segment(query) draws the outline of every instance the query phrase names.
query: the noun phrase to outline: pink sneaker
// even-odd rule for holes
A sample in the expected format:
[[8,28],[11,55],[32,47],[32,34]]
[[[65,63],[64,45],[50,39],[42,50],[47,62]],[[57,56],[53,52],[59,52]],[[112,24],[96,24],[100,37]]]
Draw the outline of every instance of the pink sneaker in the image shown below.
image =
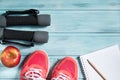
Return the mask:
[[48,57],[46,53],[40,50],[38,50],[34,52],[30,55],[25,63],[22,68],[20,74],[20,80],[46,80],[47,75],[48,71],[48,65],[49,67],[48,62]]
[[69,57],[66,57],[64,58],[59,62],[58,63],[53,70],[51,78],[51,80],[78,80],[78,66],[76,62],[73,58]]

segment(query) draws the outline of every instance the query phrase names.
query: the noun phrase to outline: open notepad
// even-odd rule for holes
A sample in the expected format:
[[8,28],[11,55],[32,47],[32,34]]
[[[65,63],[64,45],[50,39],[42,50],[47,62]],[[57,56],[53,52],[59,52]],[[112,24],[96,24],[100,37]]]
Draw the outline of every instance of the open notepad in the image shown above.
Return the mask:
[[80,56],[80,59],[83,69],[86,79],[87,80],[103,80],[100,76],[93,68],[94,67],[91,67],[87,60],[87,59],[94,63],[98,69],[103,73],[107,80],[120,80],[120,52],[119,47],[120,46],[116,45],[114,46],[113,46],[100,50],[97,51],[92,53]]

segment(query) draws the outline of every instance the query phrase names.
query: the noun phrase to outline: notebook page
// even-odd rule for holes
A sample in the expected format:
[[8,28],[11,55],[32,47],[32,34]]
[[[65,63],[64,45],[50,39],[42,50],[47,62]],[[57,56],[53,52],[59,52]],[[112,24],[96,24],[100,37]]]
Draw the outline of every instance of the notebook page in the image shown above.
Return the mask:
[[88,59],[97,66],[97,67],[104,75],[107,79],[108,80],[120,80],[120,52],[119,47],[118,45],[114,45],[116,46],[109,47],[95,52],[81,56],[80,57],[80,58],[82,62],[83,67],[85,72],[85,74],[87,78],[87,80],[103,80],[93,68],[88,64],[87,59]]

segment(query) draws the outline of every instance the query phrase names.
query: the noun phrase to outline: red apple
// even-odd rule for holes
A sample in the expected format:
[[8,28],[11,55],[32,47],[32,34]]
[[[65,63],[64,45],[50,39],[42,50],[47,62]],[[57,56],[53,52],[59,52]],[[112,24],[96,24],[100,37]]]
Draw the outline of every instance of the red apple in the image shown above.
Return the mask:
[[2,64],[6,66],[7,67],[14,67],[19,64],[21,56],[19,49],[13,46],[9,46],[5,48],[2,52],[1,56],[1,60]]

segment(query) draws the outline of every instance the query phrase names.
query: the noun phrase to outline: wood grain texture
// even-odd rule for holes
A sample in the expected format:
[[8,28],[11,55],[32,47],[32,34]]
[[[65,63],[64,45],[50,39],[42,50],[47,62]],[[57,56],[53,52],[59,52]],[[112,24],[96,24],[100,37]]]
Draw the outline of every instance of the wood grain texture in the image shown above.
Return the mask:
[[[49,56],[50,64],[50,70],[52,69],[56,62],[66,56],[70,56],[74,58],[75,58],[78,63],[79,67],[79,80],[84,80],[82,73],[81,66],[80,68],[80,63],[78,60],[78,56],[81,55],[87,54],[94,51],[110,46],[115,44],[119,44],[120,46],[120,1],[118,0],[69,0],[70,1],[64,0],[49,0],[51,1],[45,0],[11,0],[0,0],[0,12],[1,14],[7,10],[21,10],[33,8],[40,10],[40,14],[50,14],[51,16],[51,26],[46,27],[44,28],[32,26],[18,26],[8,27],[9,29],[22,30],[29,30],[31,31],[42,30],[50,32],[49,35],[49,39],[48,43],[44,44],[37,44],[33,47],[23,47],[18,45],[12,44],[8,44],[15,46],[20,49],[22,57],[20,64],[17,67],[13,68],[7,68],[2,65],[2,63],[0,63],[0,80],[19,80],[19,74],[22,63],[26,56],[36,50],[42,50],[46,51]],[[9,45],[0,45],[0,51],[1,53],[4,48]]]
[[[51,26],[40,28],[40,26],[36,27],[32,26],[26,26],[28,27],[24,26],[12,27],[12,29],[27,30],[43,30],[51,32],[120,32],[120,11],[42,11],[39,13],[44,14],[50,14],[51,16]],[[1,11],[1,14],[5,12],[6,11]],[[10,26],[9,28],[11,28]],[[19,28],[20,27],[22,28]]]
[[[119,43],[120,38],[120,34],[118,33],[100,33],[102,34],[98,33],[50,33],[49,35],[49,39],[48,43],[44,44],[37,44],[33,47],[24,47],[17,45],[10,44],[17,47],[21,50],[22,54],[23,55],[27,55],[32,52],[36,50],[37,50],[41,49],[46,51],[47,53],[48,51],[48,55],[64,55],[62,56],[68,55],[72,56],[77,55],[81,55],[86,54],[93,51],[109,46],[116,44],[119,44],[120,42]],[[1,51],[8,45],[0,45],[0,51]]]
[[93,1],[89,0],[74,0],[76,1],[71,0],[67,1],[68,0],[58,0],[60,1],[53,0],[47,1],[49,0],[40,0],[42,1],[38,0],[30,0],[32,1],[28,0],[23,0],[25,1],[21,0],[23,1],[19,0],[11,0],[13,1],[7,0],[0,0],[0,5],[1,5],[0,9],[25,9],[34,8],[38,9],[51,10],[57,10],[55,9],[64,10],[72,10],[70,9],[77,10],[90,10],[88,9],[99,10],[97,9],[102,10],[107,10],[105,9],[110,10],[119,10],[120,8],[119,9],[120,5],[120,1],[118,0],[91,0]]

